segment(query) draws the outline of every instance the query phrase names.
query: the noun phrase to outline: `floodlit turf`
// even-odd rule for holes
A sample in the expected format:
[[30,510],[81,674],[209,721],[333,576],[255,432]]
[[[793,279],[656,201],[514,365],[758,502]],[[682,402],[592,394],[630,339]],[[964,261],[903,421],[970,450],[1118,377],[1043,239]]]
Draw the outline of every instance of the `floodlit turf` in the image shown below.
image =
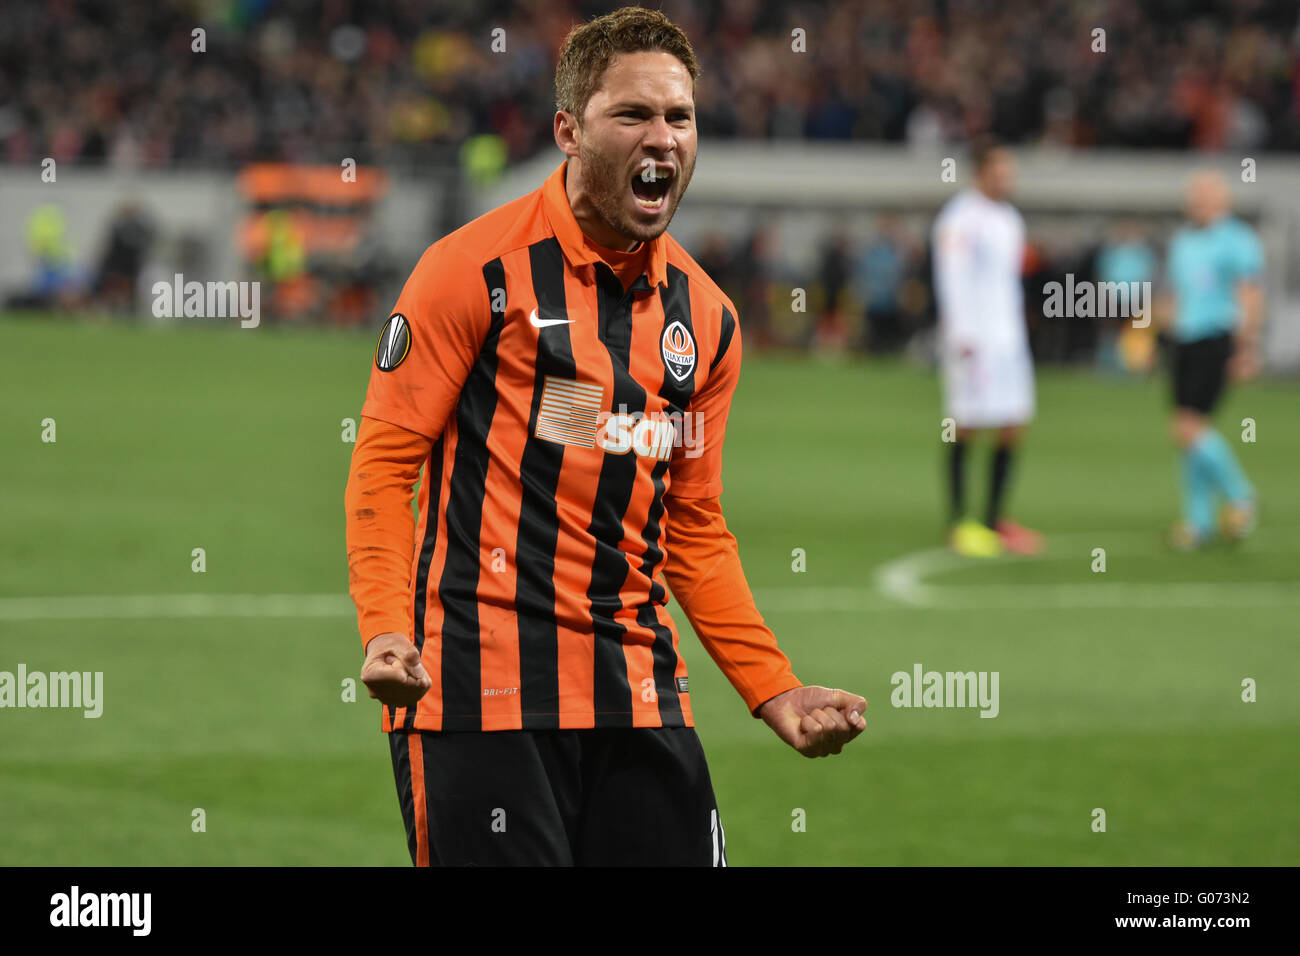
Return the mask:
[[[846,687],[869,697],[868,732],[838,758],[808,761],[784,747],[741,703],[677,615],[692,676],[692,701],[715,781],[731,864],[1298,864],[1297,733],[1300,729],[1300,494],[1300,389],[1292,382],[1260,382],[1231,393],[1218,419],[1262,495],[1261,531],[1242,547],[1181,556],[1164,551],[1159,536],[1175,515],[1175,466],[1165,438],[1163,381],[1123,381],[1075,371],[1039,370],[1039,416],[1014,480],[1015,516],[1049,534],[1050,550],[1040,560],[956,561],[935,550],[940,534],[940,416],[934,375],[899,363],[828,364],[750,355],[731,416],[723,503],[763,611],[804,681]],[[326,330],[164,328],[26,317],[1,321],[0,669],[104,671],[105,710],[98,720],[65,710],[0,710],[0,864],[409,864],[376,704],[341,700],[341,682],[356,675],[361,654],[354,621],[327,602],[315,617],[48,617],[59,602],[16,602],[25,597],[346,593],[342,493],[351,446],[340,440],[342,419],[360,414],[373,337]],[[892,673],[925,670],[999,672],[999,713],[890,707]],[[983,501],[987,464],[983,449],[971,461],[972,500]],[[1239,442],[1242,418],[1256,419],[1257,443]],[[1258,681],[1258,702],[1241,701],[1243,678]],[[191,571],[192,548],[206,549],[206,573]],[[44,418],[56,420],[57,443],[41,443]],[[1094,548],[1106,549],[1106,573],[1093,573]],[[1094,808],[1105,809],[1106,833],[1092,832]],[[205,811],[206,832],[192,832],[194,809]],[[791,571],[795,548],[806,554],[806,572]]]

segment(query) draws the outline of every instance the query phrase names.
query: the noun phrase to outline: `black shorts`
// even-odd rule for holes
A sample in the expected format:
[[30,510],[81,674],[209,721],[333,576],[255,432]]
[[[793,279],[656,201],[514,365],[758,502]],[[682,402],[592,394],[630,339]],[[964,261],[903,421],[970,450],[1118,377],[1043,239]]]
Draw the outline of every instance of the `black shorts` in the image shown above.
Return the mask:
[[1174,399],[1176,407],[1191,409],[1208,415],[1218,403],[1227,380],[1227,366],[1233,350],[1233,336],[1225,334],[1198,340],[1174,344],[1172,356]]
[[469,732],[400,731],[389,734],[394,773],[412,861],[417,865],[648,866],[726,866],[725,841],[702,747],[692,727]]

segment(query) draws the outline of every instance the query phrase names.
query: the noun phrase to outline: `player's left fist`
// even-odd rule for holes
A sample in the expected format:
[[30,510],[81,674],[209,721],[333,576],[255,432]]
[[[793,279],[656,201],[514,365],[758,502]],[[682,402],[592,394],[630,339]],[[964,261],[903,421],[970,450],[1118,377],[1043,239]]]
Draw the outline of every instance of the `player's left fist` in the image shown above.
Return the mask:
[[759,709],[759,715],[779,737],[807,757],[822,757],[839,753],[845,745],[867,728],[864,715],[867,705],[865,698],[842,690],[816,686],[803,686],[783,693],[765,702]]

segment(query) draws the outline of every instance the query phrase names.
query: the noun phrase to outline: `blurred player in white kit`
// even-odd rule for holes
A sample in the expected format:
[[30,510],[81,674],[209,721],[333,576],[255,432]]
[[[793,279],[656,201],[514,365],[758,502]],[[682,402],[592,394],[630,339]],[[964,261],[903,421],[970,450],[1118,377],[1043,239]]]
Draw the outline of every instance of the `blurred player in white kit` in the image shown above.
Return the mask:
[[[939,316],[939,349],[944,395],[944,416],[955,420],[955,440],[948,445],[947,471],[950,495],[950,547],[961,555],[991,558],[1002,553],[1033,554],[1041,551],[1041,536],[1004,516],[1003,504],[1020,438],[1035,411],[1034,375],[1025,322],[1021,281],[1025,231],[1022,216],[1007,200],[1014,186],[1016,170],[1013,154],[995,143],[983,140],[972,147],[974,186],[962,190],[943,207],[933,228],[934,280]],[[965,496],[965,461],[971,438],[979,430],[995,431],[988,496],[982,520],[967,515]]]

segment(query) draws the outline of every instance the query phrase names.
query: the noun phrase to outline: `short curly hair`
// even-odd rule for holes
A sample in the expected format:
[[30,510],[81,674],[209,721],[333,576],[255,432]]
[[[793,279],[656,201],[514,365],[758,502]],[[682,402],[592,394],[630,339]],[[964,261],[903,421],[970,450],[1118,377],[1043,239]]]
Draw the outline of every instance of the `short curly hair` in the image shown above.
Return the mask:
[[555,75],[556,108],[574,115],[580,123],[591,96],[598,89],[604,73],[615,54],[662,50],[678,57],[694,81],[699,77],[699,67],[692,47],[685,33],[660,11],[628,6],[574,27],[567,36],[561,49]]

